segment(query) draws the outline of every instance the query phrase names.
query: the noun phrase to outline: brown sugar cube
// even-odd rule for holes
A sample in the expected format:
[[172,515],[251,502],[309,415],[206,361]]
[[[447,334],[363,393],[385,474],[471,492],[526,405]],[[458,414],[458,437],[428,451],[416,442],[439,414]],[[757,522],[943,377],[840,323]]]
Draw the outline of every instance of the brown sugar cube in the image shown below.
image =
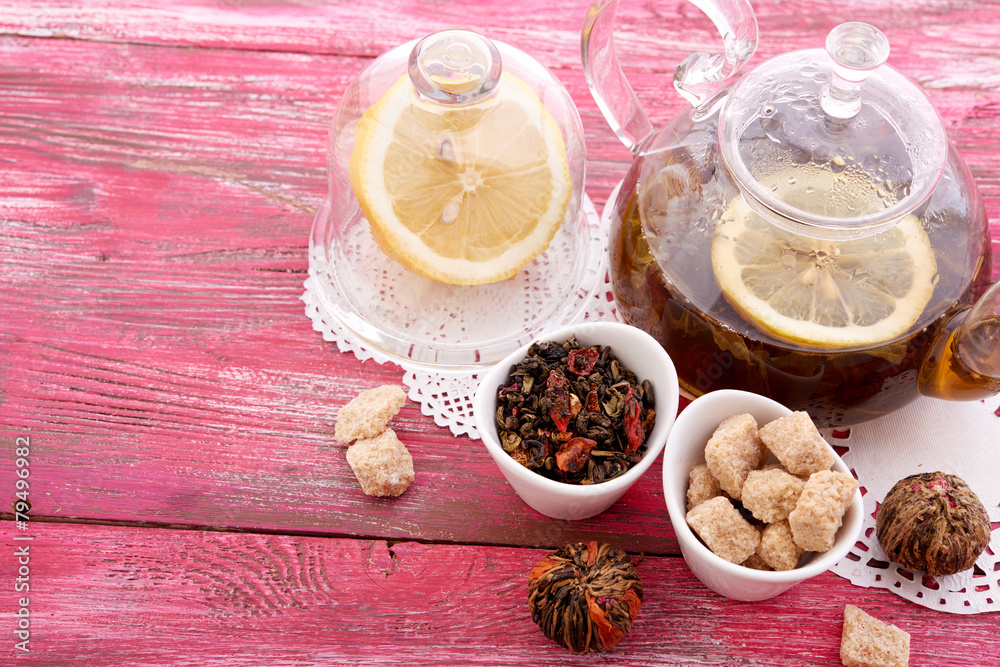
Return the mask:
[[780,468],[768,467],[763,470],[749,472],[743,487],[741,500],[744,506],[756,518],[767,523],[772,523],[786,519],[795,506],[805,484],[803,480]]
[[[789,474],[791,474],[782,464],[778,463],[767,463],[759,469],[764,471],[771,470],[780,470]],[[803,475],[792,475],[805,482],[811,473]]]
[[347,449],[346,457],[365,494],[372,496],[398,496],[405,492],[415,478],[412,458],[405,446],[399,441],[394,431],[387,429],[373,438],[360,439]]
[[807,475],[832,468],[835,460],[834,454],[813,423],[806,412],[799,411],[764,425],[760,430],[760,438],[766,446],[789,472],[795,475]]
[[794,474],[789,471],[780,463],[768,463],[760,468],[760,470],[780,470],[795,477],[803,482],[807,481],[811,473],[801,474]]
[[364,391],[341,408],[336,416],[335,436],[338,441],[348,443],[360,438],[373,438],[386,429],[386,424],[399,412],[405,401],[405,394],[399,386],[387,385]]
[[843,664],[847,667],[907,667],[909,662],[910,634],[897,627],[870,616],[862,610],[852,605],[845,605],[840,656]]
[[734,499],[740,499],[743,484],[749,472],[759,467],[767,458],[767,450],[760,439],[755,419],[749,414],[730,416],[718,426],[706,445],[705,451],[706,465],[719,482],[722,489]]
[[719,496],[702,502],[686,514],[687,522],[710,550],[728,561],[739,564],[745,561],[755,551],[760,540],[760,535],[757,529],[744,519],[729,499]]
[[707,466],[702,463],[693,467],[689,474],[689,482],[687,490],[687,510],[689,511],[694,507],[708,499],[719,496],[721,492],[721,488],[718,481],[710,471]]
[[843,516],[851,502],[858,485],[857,481],[849,474],[833,471],[823,471],[812,474],[805,485],[794,510],[789,514],[788,521],[791,527],[795,543],[807,551],[825,552],[833,546],[836,534],[842,523]]
[[761,533],[761,540],[756,552],[763,562],[775,570],[782,571],[794,569],[797,565],[800,558],[805,551],[794,543],[791,529],[787,520],[783,520],[775,523],[768,524]]
[[742,564],[742,566],[752,569],[764,571],[771,571],[773,570],[761,557],[757,552],[749,556]]

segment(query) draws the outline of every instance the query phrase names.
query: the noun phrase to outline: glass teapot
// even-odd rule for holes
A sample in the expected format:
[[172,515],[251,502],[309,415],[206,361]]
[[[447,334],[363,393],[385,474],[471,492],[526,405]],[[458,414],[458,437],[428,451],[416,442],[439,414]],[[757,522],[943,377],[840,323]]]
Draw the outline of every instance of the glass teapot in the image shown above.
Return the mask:
[[582,42],[585,72],[598,106],[636,159],[610,203],[610,271],[617,304],[626,321],[651,333],[674,358],[683,391],[693,397],[724,387],[755,391],[809,414],[820,427],[846,426],[889,413],[923,394],[952,399],[982,398],[1000,390],[1000,287],[987,289],[991,273],[989,229],[982,201],[967,167],[949,144],[939,115],[920,87],[886,63],[889,45],[881,31],[862,23],[844,23],[830,33],[825,47],[779,55],[736,77],[753,54],[758,37],[757,22],[747,0],[691,0],[709,16],[724,38],[724,53],[689,55],[674,72],[675,89],[692,105],[664,127],[655,131],[615,59],[612,30],[618,0],[597,0],[587,15]]

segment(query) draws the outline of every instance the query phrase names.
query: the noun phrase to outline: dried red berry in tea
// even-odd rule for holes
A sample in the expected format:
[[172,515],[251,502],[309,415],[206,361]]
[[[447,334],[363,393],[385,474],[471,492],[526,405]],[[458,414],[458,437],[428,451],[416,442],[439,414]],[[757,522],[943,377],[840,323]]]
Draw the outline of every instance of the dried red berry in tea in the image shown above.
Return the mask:
[[635,393],[634,388],[630,388],[627,393],[624,400],[624,424],[627,440],[629,447],[629,452],[635,451],[645,440],[645,435],[642,422],[641,407]]
[[584,376],[589,375],[600,356],[596,350],[587,348],[570,350],[568,354],[567,367],[570,372],[578,376]]
[[643,593],[641,581],[629,556],[615,545],[592,542],[571,544],[539,560],[529,573],[529,605],[533,620],[548,637],[565,648],[580,653],[608,650],[624,640],[640,610]]
[[499,438],[505,451],[524,466],[551,479],[569,483],[588,484],[598,483],[618,477],[641,459],[646,450],[646,439],[655,423],[653,388],[647,379],[640,383],[634,372],[622,366],[608,346],[582,347],[574,336],[563,343],[551,342],[534,343],[523,361],[512,366],[506,383],[498,389],[496,420]]
[[569,384],[567,379],[558,371],[554,370],[549,373],[546,385],[545,398],[549,406],[549,415],[559,431],[564,433],[567,429],[570,417],[570,394],[567,389]]
[[586,465],[590,451],[598,444],[593,440],[581,437],[575,437],[563,444],[555,455],[556,463],[559,469],[563,471],[573,473],[578,472]]

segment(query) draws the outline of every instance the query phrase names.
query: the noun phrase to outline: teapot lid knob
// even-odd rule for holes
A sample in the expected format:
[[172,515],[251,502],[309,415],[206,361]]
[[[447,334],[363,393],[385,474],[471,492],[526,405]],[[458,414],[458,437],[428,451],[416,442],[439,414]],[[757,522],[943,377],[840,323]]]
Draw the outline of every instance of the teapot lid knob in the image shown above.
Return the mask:
[[860,110],[862,105],[861,94],[865,82],[871,73],[886,62],[889,54],[889,43],[885,35],[875,27],[865,23],[851,22],[839,25],[830,32],[826,41],[826,50],[834,64],[831,80],[821,95],[820,102],[823,111],[830,116],[841,119],[853,118]]

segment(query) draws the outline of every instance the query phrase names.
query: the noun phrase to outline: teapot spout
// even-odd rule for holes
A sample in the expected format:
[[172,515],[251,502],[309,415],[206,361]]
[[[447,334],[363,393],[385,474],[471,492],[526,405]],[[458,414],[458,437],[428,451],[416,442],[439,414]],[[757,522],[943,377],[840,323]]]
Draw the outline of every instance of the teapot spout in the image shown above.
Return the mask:
[[971,308],[956,314],[944,327],[923,361],[918,378],[918,390],[922,395],[949,400],[976,400],[990,397],[1000,392],[1000,282],[996,282]]
[[[619,0],[594,0],[585,20],[581,40],[581,45],[585,77],[597,104],[620,140],[635,154],[654,129],[621,68],[614,51],[613,32],[614,19]],[[724,51],[716,54],[694,53],[687,57],[675,71],[674,84],[679,93],[698,110],[709,108],[726,90],[726,82],[753,56],[758,38],[758,26],[749,0],[689,0],[712,20],[723,39]]]

